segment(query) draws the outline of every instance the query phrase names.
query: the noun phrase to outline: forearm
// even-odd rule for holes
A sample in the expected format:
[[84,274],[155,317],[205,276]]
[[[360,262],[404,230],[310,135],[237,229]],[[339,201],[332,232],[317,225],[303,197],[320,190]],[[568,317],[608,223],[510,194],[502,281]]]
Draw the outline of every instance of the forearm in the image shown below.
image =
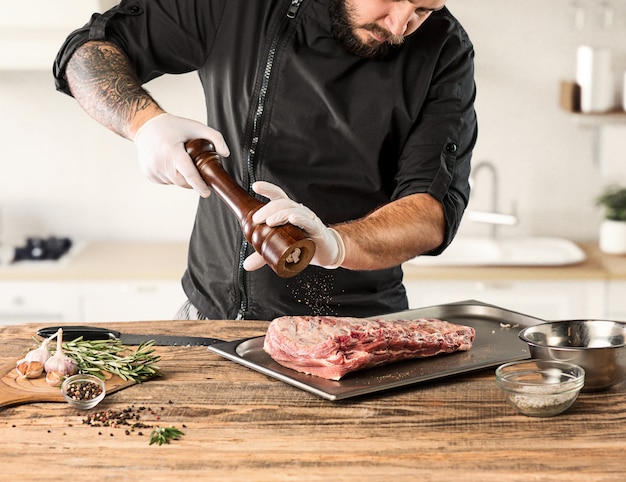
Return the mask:
[[156,115],[164,112],[149,94],[142,87],[124,53],[116,45],[106,42],[92,41],[84,44],[74,53],[67,66],[66,78],[72,94],[82,108],[92,117],[101,124],[125,138],[132,139],[139,128],[145,122]]
[[384,206],[360,220],[333,226],[341,235],[346,248],[346,255],[342,267],[355,270],[369,270],[382,269],[397,265],[419,255],[437,248],[443,242],[445,234],[445,222],[443,209],[440,203],[427,194],[416,194],[401,199]]

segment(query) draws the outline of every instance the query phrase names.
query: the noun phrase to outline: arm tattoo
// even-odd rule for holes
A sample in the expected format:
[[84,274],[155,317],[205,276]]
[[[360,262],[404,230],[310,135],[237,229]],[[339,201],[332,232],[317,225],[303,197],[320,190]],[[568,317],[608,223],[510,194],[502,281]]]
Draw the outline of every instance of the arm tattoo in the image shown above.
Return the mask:
[[72,94],[81,106],[85,110],[95,119],[103,125],[124,137],[130,137],[130,129],[132,121],[139,112],[156,103],[148,93],[143,89],[126,56],[113,44],[102,42],[90,42],[80,47],[73,55],[67,67],[66,75]]

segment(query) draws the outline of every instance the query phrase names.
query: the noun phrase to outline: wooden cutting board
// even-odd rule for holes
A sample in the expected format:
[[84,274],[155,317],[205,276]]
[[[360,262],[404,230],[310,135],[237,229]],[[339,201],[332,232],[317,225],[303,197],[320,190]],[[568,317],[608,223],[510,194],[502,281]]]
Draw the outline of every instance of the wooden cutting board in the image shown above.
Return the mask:
[[[15,364],[0,366],[0,409],[13,405],[25,404],[39,402],[66,402],[59,387],[53,387],[47,384],[45,379],[45,375],[35,379],[28,379],[20,376],[15,369]],[[114,392],[135,384],[133,381],[125,381],[115,375],[111,375],[105,382],[107,395]]]

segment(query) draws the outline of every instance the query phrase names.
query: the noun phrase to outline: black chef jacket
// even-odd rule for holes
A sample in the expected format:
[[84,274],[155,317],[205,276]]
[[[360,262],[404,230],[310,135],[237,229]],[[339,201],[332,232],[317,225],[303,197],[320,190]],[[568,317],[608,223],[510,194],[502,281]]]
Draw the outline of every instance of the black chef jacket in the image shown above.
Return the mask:
[[[425,23],[388,57],[377,61],[350,55],[336,43],[330,31],[329,0],[123,0],[120,6],[91,18],[90,22],[70,35],[59,52],[54,67],[57,89],[69,93],[64,77],[66,62],[77,47],[90,39],[113,41],[127,53],[142,83],[166,73],[198,72],[205,92],[208,125],[222,132],[233,154],[222,163],[231,176],[247,190],[254,180],[266,180],[282,187],[291,198],[311,208],[327,225],[357,219],[393,200],[416,193],[428,193],[443,204],[447,228],[445,242],[431,255],[440,253],[454,237],[468,200],[470,159],[477,132],[474,108],[473,47],[466,33],[447,9],[432,13]],[[312,265],[295,277],[281,280],[268,266],[248,274],[241,266],[250,249],[235,217],[216,195],[200,200],[190,244],[188,268],[183,277],[183,288],[191,301],[208,319],[268,319],[287,314],[370,316],[408,308],[400,266],[375,271],[327,270]]]

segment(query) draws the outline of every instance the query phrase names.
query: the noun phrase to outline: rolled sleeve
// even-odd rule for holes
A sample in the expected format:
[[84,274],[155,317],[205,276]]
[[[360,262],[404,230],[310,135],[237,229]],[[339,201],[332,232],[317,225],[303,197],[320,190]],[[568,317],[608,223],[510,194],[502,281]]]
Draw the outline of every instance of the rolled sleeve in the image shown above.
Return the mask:
[[469,180],[471,156],[477,137],[477,122],[474,104],[476,93],[473,62],[474,51],[469,40],[461,30],[463,35],[451,37],[444,49],[419,118],[405,146],[399,165],[395,198],[418,193],[428,193],[441,202],[445,213],[446,231],[444,243],[430,254],[436,255],[442,252],[454,238],[469,200]]
[[102,14],[93,14],[88,23],[70,34],[61,47],[54,62],[53,69],[56,89],[70,95],[69,88],[65,79],[65,70],[70,59],[76,50],[86,42],[94,40],[115,43],[128,57],[142,83],[147,82],[165,73],[179,74],[197,70],[207,58],[225,4],[224,0],[203,1],[199,0],[123,0],[120,4]]

